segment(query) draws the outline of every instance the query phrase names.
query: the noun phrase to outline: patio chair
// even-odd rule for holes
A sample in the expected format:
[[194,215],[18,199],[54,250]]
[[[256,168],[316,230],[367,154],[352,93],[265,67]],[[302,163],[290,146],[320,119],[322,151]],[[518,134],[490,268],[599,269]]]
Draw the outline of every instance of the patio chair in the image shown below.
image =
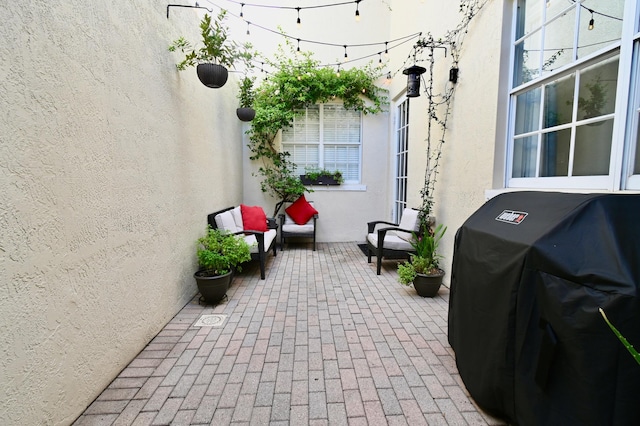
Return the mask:
[[246,230],[247,218],[243,217],[242,211],[244,207],[254,212],[258,211],[264,213],[262,209],[256,206],[250,207],[242,205],[235,207],[231,207],[212,213],[208,215],[208,224],[213,228],[224,229],[229,232],[238,235],[242,235],[251,248],[251,258],[259,261],[261,280],[265,279],[266,256],[271,250],[274,256],[277,256],[276,248],[277,224],[274,218],[264,218],[258,226],[250,226]]
[[[290,205],[279,215],[280,231],[280,243],[282,252],[287,238],[303,238],[312,239],[313,246],[313,251],[316,251],[316,222],[318,219],[318,214],[313,205],[313,201],[306,201],[303,196],[299,199]],[[303,204],[303,199],[309,206],[304,205],[296,208],[296,203]],[[296,219],[292,218],[292,214]]]
[[[399,224],[380,220],[376,221],[368,222],[368,233],[366,238],[368,251],[368,261],[370,264],[372,255],[377,256],[377,275],[381,274],[381,266],[383,258],[388,259],[409,259],[410,255],[415,252],[411,244],[413,238],[413,234],[419,234],[419,221],[418,217],[419,211],[411,208],[404,208],[401,219]],[[387,227],[378,227],[381,225],[392,225]]]

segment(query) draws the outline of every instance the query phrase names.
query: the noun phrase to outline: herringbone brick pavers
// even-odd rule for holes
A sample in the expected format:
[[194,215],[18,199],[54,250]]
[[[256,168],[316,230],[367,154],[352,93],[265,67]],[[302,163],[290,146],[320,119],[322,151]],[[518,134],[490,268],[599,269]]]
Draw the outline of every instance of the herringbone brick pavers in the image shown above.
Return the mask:
[[[303,425],[497,425],[503,423],[480,411],[470,398],[457,372],[454,355],[447,341],[448,289],[443,287],[436,298],[420,298],[412,287],[404,287],[397,282],[396,262],[385,262],[381,276],[375,274],[375,264],[369,264],[356,243],[321,243],[315,252],[305,245],[292,245],[268,260],[266,280],[260,280],[257,264],[249,264],[234,280],[226,301],[216,306],[203,306],[195,296],[96,399],[76,421],[75,426],[102,425]],[[224,321],[214,326],[195,326],[202,315],[225,315]]]

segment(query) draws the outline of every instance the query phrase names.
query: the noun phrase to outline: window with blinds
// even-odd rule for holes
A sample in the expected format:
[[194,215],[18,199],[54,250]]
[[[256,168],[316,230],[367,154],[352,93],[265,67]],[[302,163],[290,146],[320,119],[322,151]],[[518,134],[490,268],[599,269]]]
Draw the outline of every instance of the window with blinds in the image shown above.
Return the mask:
[[323,104],[311,106],[297,113],[292,126],[282,131],[282,143],[283,149],[291,154],[291,159],[297,166],[296,174],[304,174],[306,169],[326,169],[332,171],[340,171],[346,183],[360,183],[361,175],[361,112],[347,109],[338,104]]

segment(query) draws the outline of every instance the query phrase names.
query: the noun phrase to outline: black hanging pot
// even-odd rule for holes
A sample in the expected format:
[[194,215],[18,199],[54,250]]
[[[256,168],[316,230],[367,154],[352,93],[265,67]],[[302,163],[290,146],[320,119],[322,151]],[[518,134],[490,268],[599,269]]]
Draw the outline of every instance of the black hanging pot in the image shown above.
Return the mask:
[[255,118],[256,112],[253,108],[247,107],[243,107],[241,108],[237,108],[236,113],[238,118],[242,121],[247,122],[251,121]]
[[197,64],[197,73],[198,77],[202,83],[206,86],[210,88],[219,88],[223,86],[227,82],[228,76],[228,72],[227,68],[223,66],[218,64],[209,63]]

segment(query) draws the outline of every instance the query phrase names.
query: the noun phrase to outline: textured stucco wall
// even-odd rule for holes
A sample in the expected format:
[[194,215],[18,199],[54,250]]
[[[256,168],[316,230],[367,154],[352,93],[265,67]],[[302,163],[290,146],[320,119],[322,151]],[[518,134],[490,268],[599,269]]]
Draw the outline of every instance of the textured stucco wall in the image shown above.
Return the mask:
[[[494,155],[496,143],[504,144],[504,130],[497,125],[500,104],[507,101],[506,97],[500,99],[499,82],[508,77],[501,68],[504,58],[502,39],[503,21],[505,2],[489,0],[481,11],[471,22],[460,53],[459,77],[447,125],[435,190],[434,212],[438,223],[446,225],[448,230],[441,244],[440,251],[445,257],[442,263],[446,272],[450,272],[453,253],[453,242],[456,231],[468,217],[485,202],[484,192],[493,186]],[[459,2],[447,2],[446,7],[441,0],[426,0],[422,2],[393,1],[392,38],[414,31],[433,34],[434,39],[444,38],[447,32],[456,28],[463,18],[459,11]],[[427,117],[427,98],[423,81],[420,97],[410,99],[408,205],[417,208],[421,203],[420,192],[424,181],[426,161]],[[452,62],[451,53],[437,48],[434,53],[435,60],[434,75],[434,93],[443,94],[449,84],[448,75]],[[395,99],[404,93],[406,86],[406,77],[398,73],[391,84],[391,96]],[[432,129],[432,148],[444,136],[440,128],[436,123]],[[413,64],[409,62],[403,64],[404,57],[393,57],[391,69],[401,69]],[[427,51],[422,56],[418,56],[419,65],[428,67]],[[450,276],[445,276],[445,282],[449,281]]]
[[194,241],[204,230],[207,212],[240,202],[242,195],[242,129],[236,117],[235,82],[215,91],[200,84],[193,69],[179,73],[175,68],[178,56],[167,51],[168,44],[180,34],[196,36],[200,12],[188,9],[173,9],[168,20],[165,1],[118,0],[111,2],[49,1],[6,2],[0,10],[0,101],[3,109],[0,118],[0,422],[4,425],[68,424],[74,420],[105,386],[197,291],[192,276],[195,266]]

